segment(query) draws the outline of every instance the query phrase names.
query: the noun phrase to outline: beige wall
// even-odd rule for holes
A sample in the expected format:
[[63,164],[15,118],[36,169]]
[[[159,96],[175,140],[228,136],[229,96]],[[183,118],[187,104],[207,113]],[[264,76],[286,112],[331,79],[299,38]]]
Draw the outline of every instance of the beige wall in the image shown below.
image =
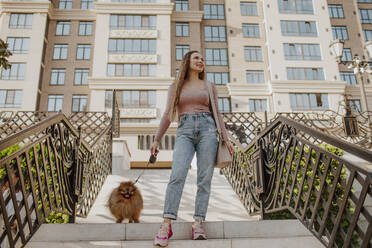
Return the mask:
[[[4,108],[0,110],[21,110],[34,111],[36,110],[38,89],[41,67],[44,35],[47,21],[47,15],[50,4],[48,1],[41,1],[37,2],[22,2],[12,3],[0,2],[0,38],[6,41],[8,37],[26,37],[30,38],[29,51],[25,54],[14,54],[8,58],[10,63],[15,62],[26,63],[26,70],[24,80],[0,80],[0,89],[9,89],[22,90],[22,105],[18,108]],[[31,29],[9,29],[10,14],[12,13],[33,13]]]

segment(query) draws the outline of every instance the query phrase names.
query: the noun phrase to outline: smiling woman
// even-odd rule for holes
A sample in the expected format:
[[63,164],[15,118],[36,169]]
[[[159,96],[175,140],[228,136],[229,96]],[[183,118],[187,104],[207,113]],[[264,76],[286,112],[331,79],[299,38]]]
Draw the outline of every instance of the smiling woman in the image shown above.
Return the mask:
[[[206,239],[206,234],[203,227],[202,221],[205,220],[209,201],[211,184],[216,158],[218,143],[216,129],[216,121],[222,129],[222,140],[226,141],[228,148],[232,154],[232,146],[228,140],[226,131],[221,114],[217,113],[217,120],[213,118],[210,99],[213,99],[214,105],[218,106],[217,94],[215,86],[205,80],[205,64],[204,59],[201,53],[197,51],[190,51],[183,56],[181,69],[178,78],[169,88],[167,106],[161,120],[160,126],[156,135],[154,143],[150,149],[151,154],[157,155],[159,143],[170,124],[177,117],[178,123],[178,127],[175,145],[173,154],[172,171],[167,188],[163,216],[164,220],[155,238],[154,244],[158,246],[164,247],[168,245],[168,240],[172,235],[171,220],[176,220],[183,188],[189,167],[195,153],[197,158],[197,192],[195,204],[194,223],[192,226],[192,239]],[[212,88],[213,94],[210,95],[208,88]]]

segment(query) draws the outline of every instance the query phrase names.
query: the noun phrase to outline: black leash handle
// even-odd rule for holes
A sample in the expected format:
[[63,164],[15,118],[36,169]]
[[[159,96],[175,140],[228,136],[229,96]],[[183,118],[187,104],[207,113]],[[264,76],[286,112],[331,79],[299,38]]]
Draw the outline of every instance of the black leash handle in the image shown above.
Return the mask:
[[[150,165],[148,164],[154,164],[156,162],[157,156],[153,154],[151,154],[151,155],[148,162],[147,161],[146,168]],[[142,171],[142,172],[135,181],[134,184],[136,184],[141,176],[142,176],[145,170]]]

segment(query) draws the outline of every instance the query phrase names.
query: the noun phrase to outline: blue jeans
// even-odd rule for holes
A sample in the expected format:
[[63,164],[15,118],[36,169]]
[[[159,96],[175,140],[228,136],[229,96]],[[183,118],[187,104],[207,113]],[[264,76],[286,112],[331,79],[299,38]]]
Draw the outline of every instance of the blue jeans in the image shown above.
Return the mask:
[[210,113],[199,113],[185,114],[180,117],[180,122],[178,127],[176,140],[173,155],[172,170],[169,182],[167,186],[163,218],[176,219],[184,185],[191,162],[196,150],[197,162],[197,192],[195,206],[194,219],[201,220],[205,220],[209,200],[211,184],[216,157],[218,142],[216,132],[216,128],[214,120]]

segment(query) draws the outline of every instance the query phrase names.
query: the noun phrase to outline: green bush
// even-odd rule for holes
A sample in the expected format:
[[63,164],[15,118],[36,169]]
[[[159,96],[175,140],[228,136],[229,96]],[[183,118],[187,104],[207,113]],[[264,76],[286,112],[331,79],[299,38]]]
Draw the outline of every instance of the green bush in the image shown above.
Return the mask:
[[[69,216],[65,214],[54,212],[56,211],[51,211],[49,215],[46,219],[46,223],[68,223]],[[25,152],[28,153],[30,162],[32,163],[31,170],[32,175],[35,179],[35,186],[36,194],[39,195],[39,190],[38,192],[39,187],[38,182],[36,179],[37,176],[35,160],[34,159],[34,153],[33,148]],[[10,155],[22,148],[19,144],[15,144],[1,151],[0,152],[0,159],[1,159]],[[20,164],[22,171],[26,170],[27,166],[25,157],[23,158]],[[0,170],[0,179],[4,178],[6,174],[6,170],[2,164]],[[42,183],[45,181],[45,177],[44,170],[40,170],[40,175]],[[30,184],[29,180],[26,180],[25,183],[26,190],[30,190]],[[40,145],[39,144],[35,146],[36,154],[40,152]],[[38,156],[38,161],[39,165],[42,164],[42,156]],[[42,207],[42,203],[39,198],[38,206],[39,211]],[[12,167],[16,164],[13,160],[9,162],[9,166]],[[49,203],[50,202],[46,201],[46,207],[48,211],[50,208]],[[54,201],[54,192],[51,192],[52,201]],[[50,177],[48,184],[52,186],[52,180]],[[45,149],[44,153],[46,158],[48,155],[47,150]],[[51,160],[54,160],[54,154],[51,154]],[[50,165],[47,166],[47,171],[50,171]],[[47,197],[45,192],[43,197],[45,198]],[[59,186],[60,185],[56,185],[57,191]]]
[[[331,160],[330,167],[326,173],[326,164],[320,159],[317,170],[323,175],[327,173],[325,180],[330,188],[334,183],[334,176],[331,170],[332,167],[335,172],[342,165],[335,160]],[[313,176],[313,170],[312,165],[308,167],[306,172],[302,173],[300,170],[306,165],[305,156],[301,156],[300,167],[295,178],[289,177],[287,185],[292,185],[294,179],[301,183],[304,175],[311,179]],[[288,209],[264,215],[268,219],[294,219],[295,217]],[[329,145],[320,145],[319,147],[339,157],[343,156],[344,151],[336,147]],[[340,183],[337,183],[335,191],[334,199],[344,199],[344,190]],[[332,200],[328,215],[333,214],[333,217],[337,215],[339,208],[337,201]],[[289,204],[289,209],[293,208],[295,203],[293,197],[297,199],[299,196],[299,188],[295,183],[292,198]],[[291,166],[290,164],[291,171],[294,171],[296,167],[295,161],[299,160],[300,152],[297,147],[294,152],[294,156]],[[313,188],[314,186],[319,193],[320,190],[320,176],[317,172],[314,179]],[[350,224],[346,217],[343,217],[341,221],[341,227],[346,233]],[[322,203],[320,202],[317,209],[317,213],[320,218],[324,218],[325,210]],[[305,179],[302,190],[302,195],[307,195],[311,189],[306,179]],[[346,204],[346,210],[351,216],[355,210],[349,199]],[[347,183],[347,172],[345,168],[341,168],[340,179]],[[321,200],[326,202],[329,198],[329,192],[324,190],[324,187],[321,193]],[[287,174],[288,163],[290,162],[290,156],[292,151],[290,150],[287,155],[286,160],[287,167],[283,168],[283,175]],[[328,216],[326,223],[326,228],[330,233],[334,225]],[[309,204],[314,206],[316,201],[316,196],[314,192],[310,194]],[[338,233],[336,236],[336,242],[338,246],[343,246],[343,239]],[[312,163],[315,164],[317,153],[312,149],[311,157]],[[305,213],[305,219],[310,219],[312,214],[308,206]],[[353,234],[352,243],[358,246],[358,236]],[[300,196],[299,202],[299,206],[303,206],[306,200],[303,196]],[[315,230],[319,230],[320,226],[318,222],[314,222],[313,227]],[[287,201],[290,196],[288,190],[285,190],[285,198]],[[285,185],[282,179],[280,186],[281,190]],[[283,197],[279,191],[278,199]],[[303,152],[308,153],[308,148],[305,148]]]

